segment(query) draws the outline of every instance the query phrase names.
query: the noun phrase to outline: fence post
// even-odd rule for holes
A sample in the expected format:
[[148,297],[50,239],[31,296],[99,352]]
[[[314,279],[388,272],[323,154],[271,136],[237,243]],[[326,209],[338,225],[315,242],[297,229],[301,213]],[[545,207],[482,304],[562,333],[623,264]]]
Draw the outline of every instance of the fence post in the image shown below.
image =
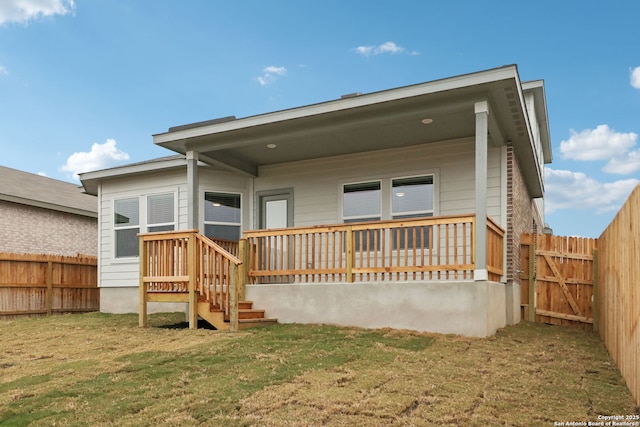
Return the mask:
[[197,329],[197,305],[198,295],[196,292],[196,257],[197,257],[195,232],[191,230],[188,235],[187,260],[187,267],[189,279],[189,329]]
[[593,293],[592,298],[593,320],[593,330],[597,332],[599,327],[598,302],[598,250],[594,248],[593,253],[593,261],[592,259],[593,267]]
[[230,331],[234,332],[238,332],[238,321],[239,317],[238,308],[238,283],[240,276],[239,272],[239,268],[232,262],[230,265],[230,282],[229,286],[230,296],[229,294],[230,300],[229,304],[230,306],[230,323],[229,327]]
[[536,257],[537,235],[533,235],[533,240],[529,245],[529,301],[528,320],[535,323],[536,317],[536,275],[535,273]]
[[237,284],[238,292],[238,298],[243,301],[246,300],[246,295],[245,286],[248,280],[247,273],[247,243],[248,245],[247,239],[244,238],[239,241],[238,253],[238,257],[242,262],[238,268],[238,280]]
[[52,304],[53,296],[52,298],[53,278],[53,264],[52,260],[47,262],[46,277],[46,284],[47,288],[46,293],[46,305],[47,315],[52,315]]
[[351,226],[348,226],[346,232],[346,278],[348,283],[352,283],[354,280],[353,272],[354,256],[354,252],[353,231]]
[[144,278],[147,274],[148,256],[143,236],[139,236],[139,327],[147,327],[147,300],[146,283],[144,282]]

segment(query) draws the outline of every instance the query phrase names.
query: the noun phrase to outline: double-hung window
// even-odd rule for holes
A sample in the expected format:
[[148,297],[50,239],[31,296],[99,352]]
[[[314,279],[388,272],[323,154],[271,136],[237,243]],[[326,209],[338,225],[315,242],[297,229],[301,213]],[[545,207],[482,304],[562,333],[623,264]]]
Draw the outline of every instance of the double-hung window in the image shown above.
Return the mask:
[[147,197],[147,232],[171,231],[175,229],[174,212],[174,193],[167,193],[165,194],[152,195]]
[[[381,207],[381,181],[373,181],[371,182],[345,184],[343,188],[343,222],[348,223],[380,220],[382,216]],[[355,245],[356,250],[363,248],[372,249],[380,244],[380,230],[371,230],[369,231],[359,231],[354,233]]]
[[240,194],[232,193],[206,192],[204,204],[204,234],[208,237],[220,240],[238,242],[241,236],[241,198]]
[[125,199],[115,200],[114,205],[115,252],[115,257],[118,258],[138,256],[139,246],[137,234],[140,232],[140,224],[139,199],[137,197]]
[[352,222],[381,220],[381,181],[373,181],[363,183],[345,184],[343,188],[343,221],[346,223]]
[[139,253],[139,244],[138,233],[143,232],[175,231],[175,212],[174,193],[157,194],[114,200],[114,227],[115,249],[115,258],[124,258],[137,257]]
[[[416,218],[433,216],[434,212],[434,202],[433,179],[432,175],[392,179],[391,183],[392,191],[392,196],[391,211],[393,219]],[[428,238],[429,226],[422,226],[420,227],[410,227],[404,230],[399,230],[394,235],[393,243],[395,248],[428,247]]]
[[[347,184],[343,185],[343,207],[342,218],[344,223],[390,219],[417,218],[433,216],[435,200],[434,185],[434,175],[429,174],[420,176],[396,178],[387,178],[375,181]],[[398,229],[393,230],[393,247],[399,249],[413,247],[428,247],[428,226],[421,226]],[[355,233],[356,245],[361,241],[372,248],[377,246],[380,239],[379,231],[372,230],[368,232]]]

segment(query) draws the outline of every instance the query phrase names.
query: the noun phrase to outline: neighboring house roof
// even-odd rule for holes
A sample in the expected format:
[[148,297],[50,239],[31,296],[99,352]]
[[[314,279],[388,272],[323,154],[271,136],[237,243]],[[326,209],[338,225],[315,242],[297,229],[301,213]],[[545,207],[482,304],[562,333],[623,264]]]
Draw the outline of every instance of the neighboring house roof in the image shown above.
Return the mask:
[[[486,101],[489,105],[489,132],[491,142],[497,146],[512,143],[532,197],[542,197],[544,192],[543,173],[540,163],[551,163],[551,149],[542,81],[521,84],[516,65],[507,66],[368,94],[354,94],[332,101],[237,119],[233,116],[171,128],[167,132],[155,135],[153,143],[179,153],[197,152],[200,161],[253,176],[259,176],[259,166],[309,159],[356,153],[471,137],[475,135],[475,102]],[[532,129],[525,101],[525,92],[533,92],[536,99],[536,113],[541,129]],[[538,131],[541,137],[543,159],[539,159],[533,137]]]
[[177,154],[148,160],[96,171],[87,172],[79,174],[80,178],[85,190],[88,194],[97,195],[99,182],[103,179],[142,174],[159,170],[164,170],[183,167],[186,167],[186,160],[184,155]]
[[85,193],[79,185],[50,178],[2,166],[0,166],[0,200],[84,216],[97,218],[97,211],[98,203],[96,198]]

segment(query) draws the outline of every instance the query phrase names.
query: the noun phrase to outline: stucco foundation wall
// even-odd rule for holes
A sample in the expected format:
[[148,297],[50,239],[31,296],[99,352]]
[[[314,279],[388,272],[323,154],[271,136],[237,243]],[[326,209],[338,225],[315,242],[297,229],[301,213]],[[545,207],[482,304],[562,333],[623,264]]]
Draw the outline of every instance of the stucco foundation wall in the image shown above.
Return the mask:
[[387,327],[439,333],[449,333],[469,336],[484,337],[493,335],[497,329],[506,326],[506,300],[505,285],[501,283],[481,281],[462,281],[458,282],[416,282],[345,284],[298,284],[250,285],[246,287],[246,299],[253,301],[256,308],[265,309],[267,317],[276,317],[280,323],[297,323],[310,324],[319,323],[370,328],[382,328]]
[[97,241],[97,218],[88,217],[10,202],[0,201],[0,251],[4,252],[74,256],[78,254],[96,256],[98,247]]
[[[139,288],[137,287],[124,287],[112,288],[104,287],[100,288],[100,311],[104,313],[122,314],[127,313],[139,313]],[[147,303],[147,313],[172,312],[188,312],[188,307],[187,303]]]

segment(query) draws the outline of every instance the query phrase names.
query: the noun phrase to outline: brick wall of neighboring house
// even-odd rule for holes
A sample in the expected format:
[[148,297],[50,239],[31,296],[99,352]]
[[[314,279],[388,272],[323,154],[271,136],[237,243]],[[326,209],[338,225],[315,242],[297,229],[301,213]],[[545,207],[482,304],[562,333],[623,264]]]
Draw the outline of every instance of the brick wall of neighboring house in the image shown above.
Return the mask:
[[0,201],[0,252],[23,253],[50,254],[73,256],[79,254],[97,256],[97,219],[78,215],[4,201]]
[[507,246],[508,250],[507,255],[507,283],[520,283],[519,271],[520,269],[520,242],[522,234],[535,232],[533,224],[534,222],[534,207],[519,166],[512,145],[507,146]]

